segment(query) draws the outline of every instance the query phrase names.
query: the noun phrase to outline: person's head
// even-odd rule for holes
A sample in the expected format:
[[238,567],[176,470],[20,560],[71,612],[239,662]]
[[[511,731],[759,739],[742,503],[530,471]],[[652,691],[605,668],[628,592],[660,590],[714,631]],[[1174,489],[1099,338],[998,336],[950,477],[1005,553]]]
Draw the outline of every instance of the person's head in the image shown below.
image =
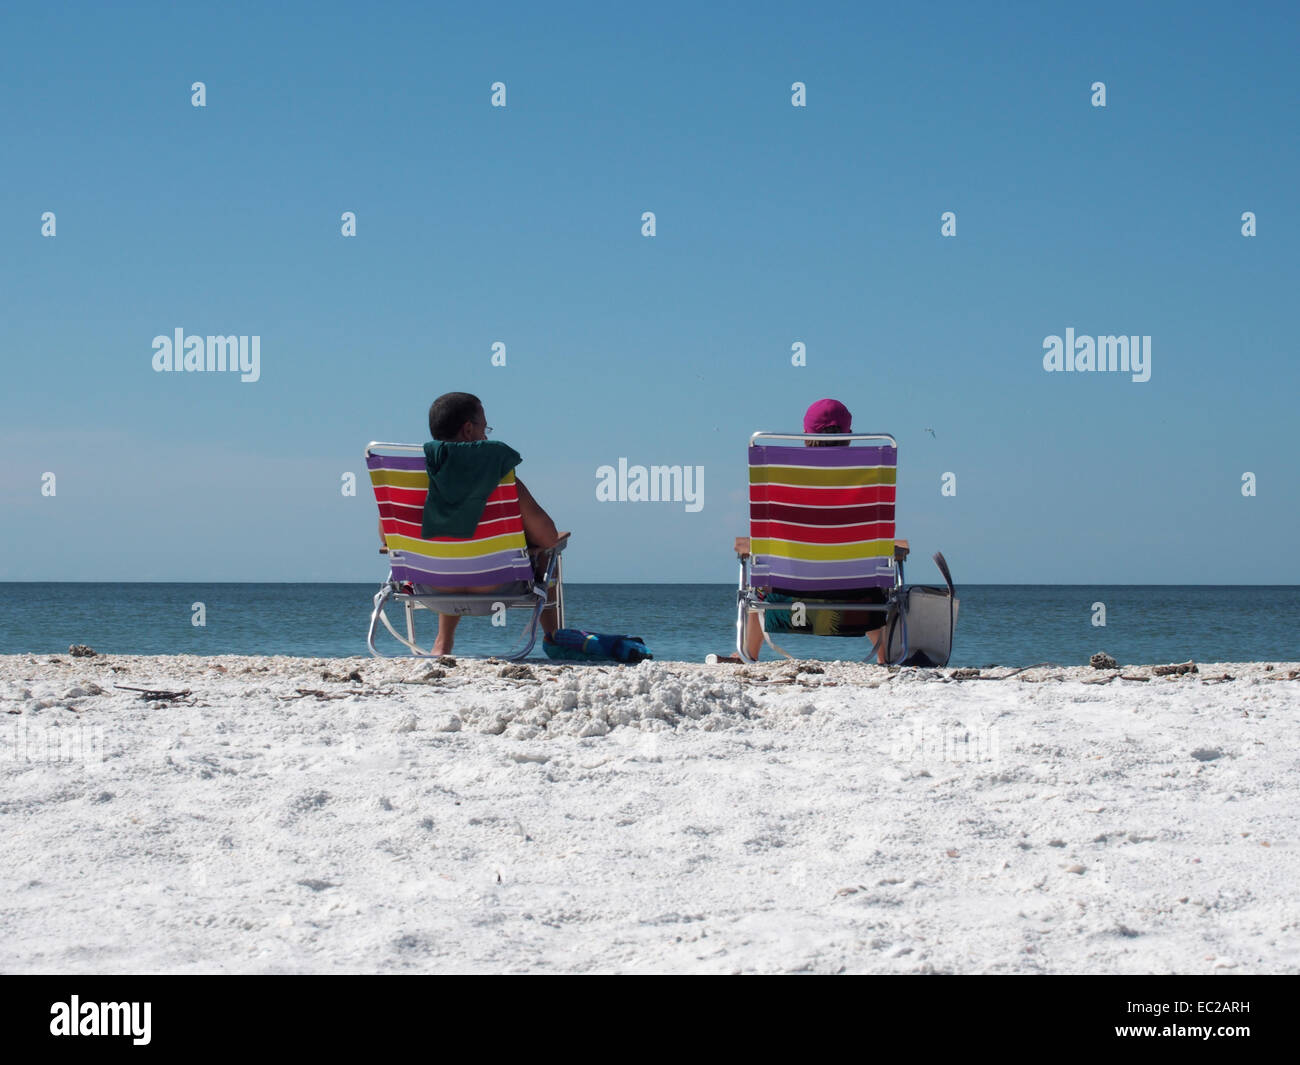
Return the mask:
[[[815,401],[807,410],[804,417],[804,433],[846,434],[852,432],[852,416],[846,407],[838,400],[828,398]],[[806,440],[804,446],[848,446],[850,441],[824,441]]]
[[429,410],[429,427],[432,438],[437,441],[460,442],[473,442],[487,439],[487,426],[485,414],[480,400],[474,395],[461,392],[451,392],[439,396],[432,404]]

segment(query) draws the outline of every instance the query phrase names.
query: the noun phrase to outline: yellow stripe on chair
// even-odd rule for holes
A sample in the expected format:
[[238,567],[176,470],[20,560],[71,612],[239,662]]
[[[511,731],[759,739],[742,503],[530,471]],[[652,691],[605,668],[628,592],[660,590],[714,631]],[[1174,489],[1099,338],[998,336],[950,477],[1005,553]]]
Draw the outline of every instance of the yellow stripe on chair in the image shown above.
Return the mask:
[[804,467],[770,466],[750,466],[749,471],[750,484],[779,484],[799,486],[844,488],[867,485],[896,485],[896,467],[889,466],[863,467],[834,467],[821,469]]
[[[376,468],[368,472],[373,485],[406,488],[428,488],[428,476],[426,471],[416,470],[399,470]],[[497,488],[515,484],[515,473],[511,469],[502,477]]]
[[468,541],[440,542],[417,539],[398,534],[390,534],[387,538],[390,549],[403,551],[411,555],[429,558],[472,558],[513,549],[526,550],[526,540],[522,531],[489,538]]
[[429,485],[427,471],[416,470],[371,469],[370,474],[372,485],[416,489],[427,489]]
[[754,539],[750,548],[754,556],[767,555],[805,561],[852,561],[865,558],[892,557],[894,553],[894,539],[887,539],[839,544],[804,544],[785,540],[763,539]]

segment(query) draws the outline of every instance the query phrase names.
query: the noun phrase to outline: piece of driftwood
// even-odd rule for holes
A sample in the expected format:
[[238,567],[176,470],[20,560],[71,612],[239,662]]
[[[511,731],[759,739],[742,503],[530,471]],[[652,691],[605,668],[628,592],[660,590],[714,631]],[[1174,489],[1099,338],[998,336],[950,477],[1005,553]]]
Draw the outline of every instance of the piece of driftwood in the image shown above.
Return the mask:
[[280,698],[292,699],[313,696],[319,701],[337,700],[357,696],[364,696],[375,695],[390,696],[394,693],[390,690],[367,689],[363,690],[353,690],[345,692],[328,692],[317,689],[307,689],[299,688],[295,690],[297,695],[284,696]]
[[186,698],[192,694],[191,690],[187,689],[176,691],[156,689],[147,689],[128,686],[114,685],[118,689],[138,692],[144,700],[149,701],[175,700]]

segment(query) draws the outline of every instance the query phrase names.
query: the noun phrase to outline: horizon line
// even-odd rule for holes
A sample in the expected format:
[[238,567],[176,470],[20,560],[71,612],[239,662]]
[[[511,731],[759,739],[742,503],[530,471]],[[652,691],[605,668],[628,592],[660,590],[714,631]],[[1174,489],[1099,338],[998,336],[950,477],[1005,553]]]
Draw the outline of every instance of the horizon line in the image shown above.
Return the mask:
[[[83,580],[69,579],[32,579],[0,580],[0,585],[17,584],[63,585],[110,584],[210,585],[374,585],[374,578],[359,579],[277,580],[166,580],[160,579],[132,580],[92,579]],[[1108,583],[1104,582],[1040,582],[965,581],[955,586],[1027,587],[1214,587],[1300,588],[1300,583],[1253,583],[1249,582],[1211,583],[1198,583],[1169,581]],[[622,580],[606,580],[564,581],[568,586],[653,585],[670,585],[736,587],[736,581],[626,579]]]

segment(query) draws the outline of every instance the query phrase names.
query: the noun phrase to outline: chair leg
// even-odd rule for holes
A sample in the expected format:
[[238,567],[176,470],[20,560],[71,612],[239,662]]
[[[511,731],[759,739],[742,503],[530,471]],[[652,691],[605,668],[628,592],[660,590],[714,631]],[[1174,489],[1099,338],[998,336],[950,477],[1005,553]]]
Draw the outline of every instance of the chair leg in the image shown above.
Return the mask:
[[373,657],[387,657],[376,647],[375,638],[379,621],[382,616],[384,607],[392,592],[391,585],[386,584],[374,597],[374,608],[370,617],[367,635],[367,645]]
[[545,561],[540,578],[535,576],[534,588],[540,587],[544,590],[545,598],[543,609],[550,608],[555,610],[557,628],[565,628],[565,616],[562,565],[562,549],[551,549],[538,555],[538,562]]
[[[399,633],[383,610],[379,610],[377,619],[398,642],[408,648],[411,657],[433,657],[431,652],[425,652],[406,637]],[[411,605],[409,601],[404,605],[409,609]]]
[[[430,657],[412,642],[398,632],[387,615],[385,608],[393,594],[393,586],[389,583],[374,598],[375,606],[371,616],[367,634],[367,645],[374,657],[388,657],[376,646],[375,639],[380,622],[399,643],[407,647],[414,656]],[[408,633],[412,622],[409,614],[411,606],[409,601],[404,605],[408,612]]]
[[737,598],[736,643],[737,654],[741,661],[747,663],[752,663],[758,660],[748,657],[747,645],[748,602],[745,594],[748,586],[747,562],[745,556],[739,556],[739,574]]
[[[541,615],[549,605],[556,609],[558,627],[564,627],[563,589],[560,551],[550,552],[541,582],[542,591],[531,611],[531,615],[518,644],[504,658],[509,661],[516,661],[529,655],[535,646]],[[386,613],[385,609],[394,595],[395,587],[390,580],[374,598],[375,605],[371,615],[367,633],[367,646],[374,657],[388,657],[377,646],[375,640],[380,623],[401,644],[409,650],[409,657],[434,658],[433,652],[421,649],[415,642],[414,613],[416,608],[431,609],[408,599],[404,603],[406,635],[401,634]],[[555,599],[550,603],[548,590],[554,577]]]
[[517,661],[526,657],[532,650],[535,645],[537,629],[541,614],[546,607],[545,597],[539,599],[533,611],[520,641],[512,651],[502,656],[508,661]]
[[563,585],[562,568],[562,553],[556,556],[556,600],[555,604],[557,623],[557,628],[565,628],[565,619]]
[[[895,623],[901,625],[902,635],[902,647],[896,662],[890,657],[889,650],[892,641],[893,625],[886,624],[882,639],[885,645],[885,664],[891,666],[896,665],[906,660],[909,654],[906,611],[903,606],[896,587],[889,597],[888,605],[896,607],[895,618]],[[878,655],[873,651],[873,658],[878,663]]]
[[738,594],[737,601],[736,642],[736,649],[738,657],[744,662],[748,663],[755,660],[748,658],[746,634],[748,610],[745,600]]

